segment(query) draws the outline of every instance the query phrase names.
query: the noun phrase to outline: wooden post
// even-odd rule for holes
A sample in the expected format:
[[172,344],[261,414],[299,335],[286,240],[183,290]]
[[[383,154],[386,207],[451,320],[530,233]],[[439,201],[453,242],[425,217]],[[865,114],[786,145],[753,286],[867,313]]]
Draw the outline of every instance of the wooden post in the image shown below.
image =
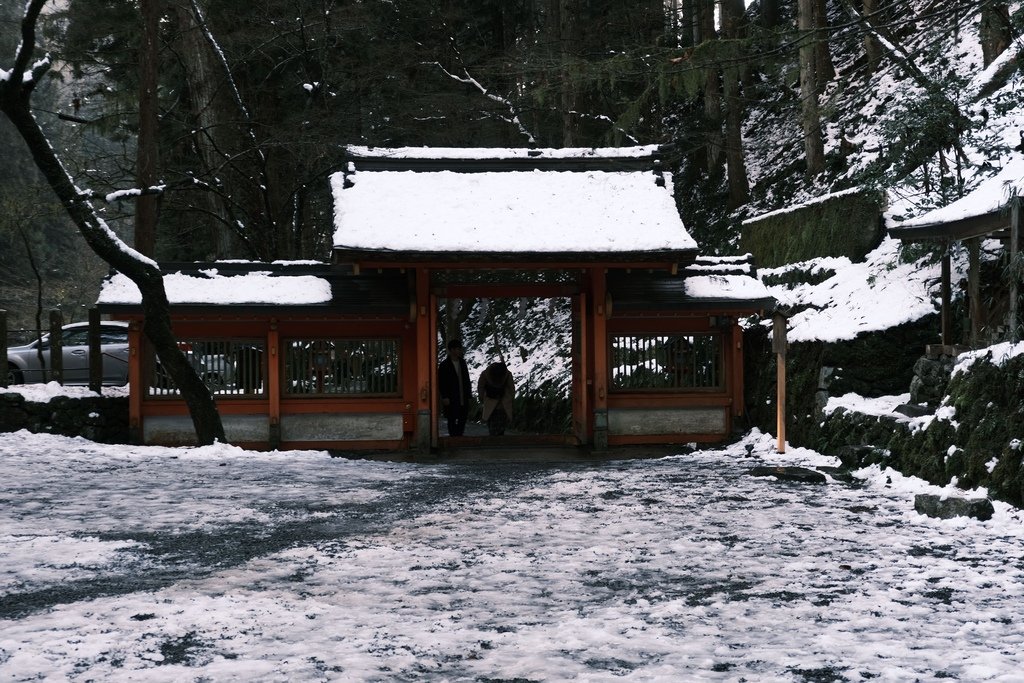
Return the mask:
[[0,308],[0,370],[2,370],[2,374],[0,374],[0,388],[4,388],[8,387],[9,374],[8,363],[7,348],[9,345],[8,338],[7,315],[7,311]]
[[63,384],[63,346],[62,333],[63,321],[61,312],[58,310],[51,310],[50,315],[50,332],[48,340],[50,361],[50,375],[49,380]]
[[280,336],[276,319],[271,319],[266,339],[267,348],[265,368],[261,371],[265,373],[268,402],[268,413],[270,446],[275,449],[280,447],[281,439],[281,393],[283,366],[279,354]]
[[103,369],[103,359],[100,326],[100,313],[96,307],[91,307],[88,311],[88,320],[89,326],[88,339],[89,361],[88,369],[89,389],[97,393],[102,393]]
[[148,386],[151,376],[144,379],[143,362],[145,351],[140,321],[132,321],[129,326],[129,365],[128,369],[129,391],[129,438],[132,443],[140,444],[144,442],[143,418],[142,411],[143,398],[148,390]]
[[1010,341],[1016,342],[1021,339],[1020,330],[1018,305],[1019,291],[1019,284],[1021,277],[1021,270],[1018,266],[1018,260],[1020,256],[1020,238],[1022,227],[1021,199],[1017,197],[1012,201],[1011,208],[1010,237],[1009,251],[1010,271],[1009,296],[1009,333]]
[[787,324],[786,317],[777,311],[773,316],[773,350],[776,355],[777,373],[777,449],[778,453],[785,453],[786,443],[786,362],[787,340]]
[[978,348],[980,344],[981,314],[980,287],[980,237],[965,240],[968,252],[968,290],[970,327],[969,338],[969,343],[972,349]]
[[950,246],[949,242],[945,242],[944,247],[941,264],[941,342],[943,346],[952,346],[952,335],[951,279],[951,267]]
[[436,397],[431,397],[436,387],[430,372],[433,365],[431,354],[436,352],[436,312],[431,313],[431,295],[429,289],[430,279],[428,267],[418,267],[414,274],[416,310],[416,369],[418,397],[416,405],[417,415],[414,439],[417,450],[424,454],[439,446],[435,436],[437,429],[437,415],[432,411],[437,404]]
[[593,312],[591,323],[593,385],[593,448],[597,451],[607,450],[609,425],[608,406],[608,355],[606,289],[606,273],[603,267],[590,268],[591,304]]

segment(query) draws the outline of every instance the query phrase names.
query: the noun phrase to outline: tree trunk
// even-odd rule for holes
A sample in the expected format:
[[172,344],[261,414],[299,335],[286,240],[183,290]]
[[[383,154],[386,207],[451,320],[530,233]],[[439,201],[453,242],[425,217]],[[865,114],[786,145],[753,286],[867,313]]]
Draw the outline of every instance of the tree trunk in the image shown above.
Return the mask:
[[799,55],[801,100],[802,104],[802,123],[808,177],[813,177],[824,171],[824,145],[818,105],[818,92],[816,72],[816,49],[813,37],[815,0],[798,0],[798,26],[801,36]]
[[[190,8],[183,3],[174,3],[178,23],[179,53],[184,65],[185,76],[188,84],[189,102],[196,122],[193,141],[204,169],[204,175],[215,177],[227,163],[222,150],[235,149],[233,140],[226,139],[233,127],[222,123],[227,105],[217,66],[195,17]],[[226,227],[234,223],[230,209],[216,191],[205,193],[208,213],[218,218],[210,225],[211,259],[233,256],[235,251],[234,233]]]
[[[157,181],[158,156],[157,139],[158,120],[157,113],[157,74],[159,54],[158,36],[160,12],[157,6],[159,0],[138,0],[142,22],[139,55],[139,125],[137,145],[137,181],[140,188],[153,187]],[[154,194],[137,197],[135,210],[135,247],[140,253],[151,257],[155,255],[156,230],[158,197]]]
[[774,28],[780,25],[779,0],[761,0],[759,7],[759,14],[758,16],[760,25],[766,28]]
[[558,12],[558,37],[560,49],[561,75],[560,104],[562,119],[562,146],[567,147],[576,146],[576,121],[573,113],[577,107],[577,94],[574,80],[572,63],[578,57],[579,39],[577,32],[579,24],[578,14],[580,9],[577,0],[555,0]]
[[814,26],[816,30],[815,41],[815,75],[817,82],[818,92],[820,93],[828,82],[835,78],[835,70],[832,62],[828,40],[828,24],[826,0],[814,0],[813,10]]
[[982,5],[980,18],[979,33],[985,67],[992,63],[1009,45],[1012,39],[1011,27],[1008,8],[1005,2],[1000,1]]
[[[749,185],[745,165],[742,129],[744,113],[741,95],[741,71],[738,56],[733,63],[725,65],[723,69],[723,89],[725,112],[725,152],[729,191],[729,209],[733,209],[746,203],[749,198]],[[726,38],[736,40],[742,36],[743,31],[744,9],[743,0],[722,0],[722,29]]]
[[49,69],[48,61],[39,62],[26,74],[35,44],[35,26],[45,0],[31,0],[25,11],[22,27],[22,42],[7,78],[0,81],[0,110],[6,114],[26,144],[37,166],[92,250],[106,262],[129,278],[140,288],[144,317],[143,329],[188,406],[199,443],[207,444],[224,439],[224,431],[213,396],[179,348],[173,335],[169,307],[161,273],[156,263],[129,248],[110,229],[92,207],[87,194],[77,189],[31,112],[31,91]]
[[[884,54],[882,46],[876,34],[870,31],[864,33],[863,42],[867,60],[867,64],[866,71],[868,75],[874,74],[880,65]],[[863,0],[863,13],[868,22],[872,24],[877,21],[875,15],[882,7],[884,0]]]
[[[703,96],[704,120],[706,135],[706,168],[709,175],[716,176],[721,172],[724,143],[722,132],[722,112],[721,69],[716,65],[706,65],[705,70],[705,84]],[[719,39],[715,27],[715,0],[695,0],[696,17],[695,26],[695,44],[699,45],[705,42]]]

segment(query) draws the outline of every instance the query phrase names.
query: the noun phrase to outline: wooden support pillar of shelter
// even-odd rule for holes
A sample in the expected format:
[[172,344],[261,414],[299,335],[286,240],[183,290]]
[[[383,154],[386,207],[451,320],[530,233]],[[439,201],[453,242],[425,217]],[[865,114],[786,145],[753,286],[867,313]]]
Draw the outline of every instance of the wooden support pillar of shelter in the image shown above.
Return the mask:
[[608,355],[607,342],[606,271],[602,268],[592,268],[590,271],[592,302],[593,311],[591,337],[593,344],[592,348],[593,396],[593,448],[600,451],[608,449]]
[[950,242],[945,242],[941,262],[941,342],[944,347],[952,346],[952,337],[951,272]]
[[1009,291],[1009,337],[1011,342],[1017,342],[1021,339],[1018,307],[1019,301],[1019,286],[1021,278],[1020,255],[1020,242],[1022,227],[1022,202],[1020,197],[1015,197],[1011,203],[1011,213],[1009,251],[1010,276]]
[[103,361],[100,326],[101,317],[99,311],[96,307],[91,307],[88,311],[88,347],[89,353],[88,376],[89,387],[92,392],[101,393],[103,376]]
[[773,315],[773,351],[776,355],[777,373],[777,449],[779,453],[785,453],[786,435],[786,362],[787,340],[787,319],[783,313],[776,311]]
[[0,388],[6,388],[8,385],[8,363],[7,348],[9,345],[8,339],[7,314],[6,310],[0,309],[0,368],[4,372],[0,377]]
[[266,382],[269,410],[269,438],[271,447],[278,448],[281,442],[281,374],[283,367],[279,360],[280,335],[276,319],[271,319],[266,340],[267,350],[266,375]]
[[980,343],[980,332],[982,324],[981,315],[980,284],[980,236],[965,241],[968,253],[968,288],[967,292],[969,303],[970,331],[968,343],[972,349],[978,348]]
[[422,267],[415,270],[415,325],[417,360],[417,382],[415,439],[415,447],[423,453],[437,447],[437,419],[432,411],[437,402],[431,399],[435,389],[431,375],[436,349],[436,312],[431,312],[431,295],[429,289],[429,269]]
[[128,337],[129,343],[128,383],[132,389],[129,393],[129,440],[133,443],[142,443],[144,435],[142,425],[142,398],[147,389],[147,383],[143,381],[143,338],[140,321],[132,321],[129,325]]
[[49,348],[50,364],[50,375],[49,380],[63,384],[64,367],[63,360],[63,340],[62,336],[63,318],[60,310],[51,310],[49,318],[50,322]]

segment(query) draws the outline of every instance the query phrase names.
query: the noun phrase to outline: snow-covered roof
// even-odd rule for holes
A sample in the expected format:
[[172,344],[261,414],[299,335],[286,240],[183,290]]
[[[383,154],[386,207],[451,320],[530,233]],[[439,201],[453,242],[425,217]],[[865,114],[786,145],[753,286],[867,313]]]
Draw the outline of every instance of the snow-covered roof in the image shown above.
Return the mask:
[[[164,275],[164,285],[171,305],[204,304],[229,305],[305,305],[322,304],[331,301],[332,293],[331,285],[326,279],[311,275],[292,275],[284,278],[269,271],[237,272],[222,273],[215,267],[195,273],[172,272]],[[126,275],[115,273],[103,282],[98,302],[102,305],[141,305],[141,295],[137,286]]]
[[999,224],[1008,223],[1008,211],[1004,222],[1001,216],[1010,200],[1024,194],[1024,157],[1016,156],[1010,159],[996,175],[980,183],[976,189],[963,197],[945,206],[901,222],[890,222],[889,228],[893,236],[908,239],[918,236],[929,237],[928,229],[943,226],[954,228],[959,224],[966,225],[970,222],[990,216]]
[[669,311],[674,310],[711,309],[741,312],[765,312],[774,310],[777,302],[764,283],[756,276],[751,255],[721,257],[702,256],[675,275],[651,272],[610,272],[608,276],[608,290],[616,311]]
[[[335,207],[335,250],[350,252],[382,252],[436,254],[603,254],[613,258],[627,253],[678,258],[681,252],[694,253],[698,245],[685,229],[675,204],[669,175],[635,163],[616,165],[615,160],[648,159],[654,147],[606,150],[480,150],[423,149],[375,150],[373,170],[361,170],[358,160],[345,172],[331,176]],[[516,165],[497,170],[477,162],[516,159]],[[380,166],[380,159],[395,160],[394,170]],[[433,165],[409,164],[410,159],[435,161]],[[596,167],[593,161],[608,161],[607,170]],[[472,168],[460,164],[458,160],[473,160]],[[587,160],[575,170],[572,160]],[[442,167],[449,161],[451,170]]]
[[[365,313],[405,315],[408,304],[408,281],[401,273],[358,275],[350,269],[313,261],[272,262],[219,261],[212,263],[184,263],[162,264],[165,288],[171,305],[180,309],[217,307],[250,308],[308,308],[339,313]],[[136,285],[123,274],[113,272],[102,284],[98,304],[105,312],[138,313],[141,305],[141,295]]]

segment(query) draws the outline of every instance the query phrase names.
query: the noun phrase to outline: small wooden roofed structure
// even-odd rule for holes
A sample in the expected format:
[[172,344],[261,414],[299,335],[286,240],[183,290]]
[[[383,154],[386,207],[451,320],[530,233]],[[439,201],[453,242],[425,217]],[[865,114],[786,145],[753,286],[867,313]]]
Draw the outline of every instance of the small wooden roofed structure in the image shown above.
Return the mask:
[[[346,170],[330,177],[335,201],[335,246],[331,263],[163,264],[176,332],[201,373],[209,374],[230,441],[251,447],[431,449],[460,443],[439,433],[440,406],[435,380],[439,355],[439,306],[445,298],[568,298],[572,309],[571,433],[524,437],[530,443],[574,444],[602,450],[609,445],[723,440],[731,433],[734,418],[744,413],[741,318],[775,307],[746,257],[702,258],[677,213],[669,174],[657,162],[658,147],[605,150],[350,149]],[[141,338],[138,291],[117,274],[107,281],[100,299],[101,309],[132,324],[131,417],[138,439],[150,443],[189,443],[191,429],[183,404],[160,376],[158,362]]]
[[[938,242],[944,245],[941,276],[942,320],[941,325],[942,345],[944,353],[952,353],[954,345],[952,337],[952,310],[951,263],[949,247],[953,242],[964,242],[967,247],[969,260],[967,293],[970,301],[971,332],[970,337],[972,346],[977,345],[980,331],[980,238],[1001,239],[1007,246],[1010,264],[1020,261],[1021,233],[1021,193],[1024,189],[1024,159],[1014,159],[995,176],[985,181],[971,193],[948,205],[909,220],[891,224],[888,228],[889,235],[904,242]],[[1021,335],[1018,305],[1020,277],[1016,268],[1011,266],[1008,287],[1009,311],[1007,324],[1010,338],[1017,341]]]

